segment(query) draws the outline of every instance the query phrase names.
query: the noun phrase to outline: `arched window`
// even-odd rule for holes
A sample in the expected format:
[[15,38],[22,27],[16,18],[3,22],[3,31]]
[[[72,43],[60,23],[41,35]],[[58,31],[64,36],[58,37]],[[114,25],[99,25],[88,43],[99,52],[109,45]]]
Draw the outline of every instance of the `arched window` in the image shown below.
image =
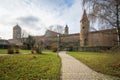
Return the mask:
[[86,37],[84,40],[84,45],[87,45],[87,41],[88,41]]

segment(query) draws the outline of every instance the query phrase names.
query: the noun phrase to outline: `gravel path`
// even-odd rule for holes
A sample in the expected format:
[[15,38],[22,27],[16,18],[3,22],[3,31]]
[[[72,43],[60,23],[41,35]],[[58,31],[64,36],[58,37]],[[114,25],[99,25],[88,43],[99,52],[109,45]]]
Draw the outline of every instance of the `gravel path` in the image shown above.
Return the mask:
[[94,71],[81,62],[71,56],[67,54],[66,53],[64,50],[63,52],[59,52],[59,56],[61,57],[62,63],[61,76],[61,80],[120,80],[115,77],[113,77],[101,74],[102,73],[98,73]]

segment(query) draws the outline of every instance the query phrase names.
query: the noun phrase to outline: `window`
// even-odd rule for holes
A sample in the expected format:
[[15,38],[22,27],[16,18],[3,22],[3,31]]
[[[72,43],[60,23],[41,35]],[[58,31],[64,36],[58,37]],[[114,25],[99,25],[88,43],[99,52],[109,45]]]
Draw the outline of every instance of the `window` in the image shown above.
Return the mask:
[[86,27],[83,26],[82,28],[84,29]]
[[83,28],[82,26],[83,30],[85,27],[85,23],[83,23]]
[[87,45],[87,41],[88,41],[86,37],[84,40],[84,45]]

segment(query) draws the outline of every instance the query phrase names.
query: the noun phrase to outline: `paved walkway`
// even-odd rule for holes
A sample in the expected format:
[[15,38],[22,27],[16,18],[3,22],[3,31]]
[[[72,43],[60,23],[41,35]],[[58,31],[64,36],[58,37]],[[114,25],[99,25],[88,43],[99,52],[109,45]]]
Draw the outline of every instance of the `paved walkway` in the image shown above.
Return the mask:
[[62,62],[61,77],[62,80],[119,80],[114,77],[104,75],[100,73],[98,73],[94,71],[85,65],[81,62],[71,56],[70,57],[67,53],[66,55],[66,52],[59,52],[59,56],[61,57]]

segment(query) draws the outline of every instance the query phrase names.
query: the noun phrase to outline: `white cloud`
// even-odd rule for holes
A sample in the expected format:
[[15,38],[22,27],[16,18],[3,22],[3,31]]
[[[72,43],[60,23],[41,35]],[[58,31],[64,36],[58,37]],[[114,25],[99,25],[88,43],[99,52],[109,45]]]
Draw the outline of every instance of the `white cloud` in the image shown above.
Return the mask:
[[[7,39],[12,38],[12,29],[17,23],[24,29],[29,33],[36,35],[43,35],[46,28],[50,26],[50,25],[59,24],[65,26],[67,23],[70,28],[70,32],[73,33],[78,33],[80,31],[79,28],[79,23],[82,13],[81,7],[80,0],[0,0],[0,28],[1,26],[0,33],[0,37],[5,38]],[[34,16],[36,20],[37,18],[38,20],[33,23],[31,21],[29,17],[31,16]],[[20,20],[20,19],[24,19],[21,21]],[[26,20],[23,23],[22,21]],[[27,22],[30,22],[28,23],[24,23]],[[31,22],[31,24],[29,23]]]

